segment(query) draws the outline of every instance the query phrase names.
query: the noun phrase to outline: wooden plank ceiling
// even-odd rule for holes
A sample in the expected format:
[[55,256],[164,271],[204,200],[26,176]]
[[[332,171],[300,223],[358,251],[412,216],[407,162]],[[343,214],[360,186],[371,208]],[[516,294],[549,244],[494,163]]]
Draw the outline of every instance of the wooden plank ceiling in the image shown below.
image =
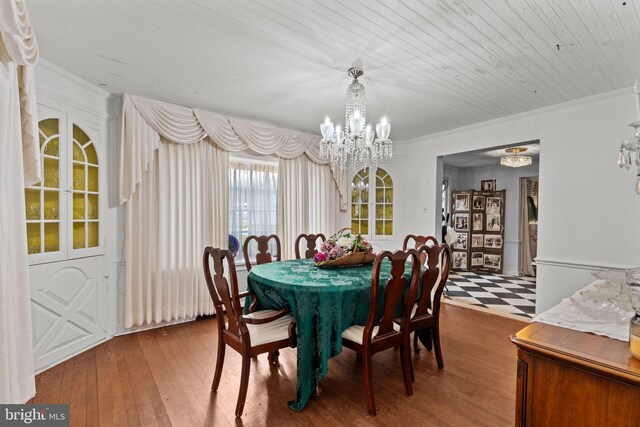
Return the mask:
[[633,85],[640,72],[640,2],[611,0],[321,0],[263,0],[259,1],[197,0],[28,0],[29,11],[40,44],[42,57],[114,93],[128,92],[316,133],[326,113],[338,123],[344,120],[344,96],[349,79],[345,72],[350,65],[363,65],[369,120],[375,123],[385,114],[392,124],[391,139],[404,140],[527,111]]

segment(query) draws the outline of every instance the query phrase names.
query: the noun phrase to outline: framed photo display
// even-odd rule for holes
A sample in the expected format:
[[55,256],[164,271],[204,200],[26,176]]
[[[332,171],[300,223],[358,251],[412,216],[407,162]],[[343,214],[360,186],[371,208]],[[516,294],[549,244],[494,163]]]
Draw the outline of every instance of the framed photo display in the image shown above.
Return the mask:
[[452,192],[451,203],[451,220],[450,224],[459,234],[454,242],[449,242],[453,250],[453,269],[460,271],[484,271],[498,273],[502,273],[503,263],[505,203],[506,190],[495,191],[495,180],[483,180],[481,184],[481,190],[457,190]]
[[453,242],[452,247],[455,250],[467,250],[468,248],[468,233],[460,232],[462,233],[459,233],[455,241]]
[[477,266],[483,266],[484,262],[484,257],[482,252],[471,252],[471,265],[472,267]]
[[469,209],[469,193],[463,192],[465,193],[458,193],[454,195],[454,210],[457,211],[468,211]]
[[469,229],[469,214],[467,213],[455,213],[454,216],[454,229],[457,231],[468,231]]
[[486,191],[492,191],[492,192],[496,191],[496,179],[491,179],[489,180],[481,180],[481,191],[485,192]]
[[468,252],[463,252],[453,251],[453,268],[457,270],[462,270],[467,271],[468,269],[467,258],[468,260],[467,253]]

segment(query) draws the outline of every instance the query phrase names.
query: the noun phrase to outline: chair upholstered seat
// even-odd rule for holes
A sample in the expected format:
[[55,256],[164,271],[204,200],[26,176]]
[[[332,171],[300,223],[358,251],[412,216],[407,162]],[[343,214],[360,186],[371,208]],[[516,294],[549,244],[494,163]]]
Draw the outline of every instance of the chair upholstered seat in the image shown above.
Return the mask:
[[[257,346],[262,344],[289,339],[289,326],[293,320],[292,315],[288,314],[287,315],[265,324],[254,325],[250,324],[246,324],[247,328],[249,332],[252,346]],[[261,319],[272,315],[278,311],[274,310],[261,310],[250,314],[244,315],[245,318]]]
[[[354,325],[342,331],[342,338],[355,342],[362,345],[363,339],[363,334],[365,326],[363,325]],[[379,326],[375,326],[372,331],[372,336],[375,337],[378,331]],[[400,331],[400,326],[394,323],[393,327],[396,331]]]

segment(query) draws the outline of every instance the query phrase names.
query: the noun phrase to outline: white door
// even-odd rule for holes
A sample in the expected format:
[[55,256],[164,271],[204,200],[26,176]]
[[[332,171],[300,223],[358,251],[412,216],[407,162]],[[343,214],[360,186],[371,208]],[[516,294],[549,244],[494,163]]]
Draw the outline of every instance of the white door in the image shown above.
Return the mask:
[[36,371],[40,371],[89,347],[106,338],[105,323],[105,312],[100,303],[107,300],[107,283],[105,256],[96,256],[81,259],[60,262],[31,266],[30,273],[34,350]]

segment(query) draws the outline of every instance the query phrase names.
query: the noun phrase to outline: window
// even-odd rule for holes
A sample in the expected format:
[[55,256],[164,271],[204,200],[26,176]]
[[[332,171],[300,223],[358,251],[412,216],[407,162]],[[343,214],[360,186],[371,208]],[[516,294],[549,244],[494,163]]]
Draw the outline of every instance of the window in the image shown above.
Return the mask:
[[[386,170],[377,167],[375,175],[371,175],[368,169],[363,169],[356,174],[352,182],[352,228],[361,234],[377,236],[391,236],[393,233],[393,180]],[[374,198],[370,197],[369,188],[374,188]]]
[[[252,164],[231,162],[229,174],[229,225],[230,229],[229,243],[230,249],[237,260],[243,260],[242,246],[248,235],[268,235],[276,233],[277,166],[268,164]],[[250,258],[254,259],[257,249],[250,247]],[[275,254],[275,246],[269,250]]]
[[28,250],[31,264],[98,254],[103,250],[100,246],[101,229],[100,218],[100,192],[99,159],[95,143],[86,131],[64,114],[52,111],[44,111],[40,113],[45,118],[39,122],[39,133],[42,175],[42,181],[25,189],[26,221]]

